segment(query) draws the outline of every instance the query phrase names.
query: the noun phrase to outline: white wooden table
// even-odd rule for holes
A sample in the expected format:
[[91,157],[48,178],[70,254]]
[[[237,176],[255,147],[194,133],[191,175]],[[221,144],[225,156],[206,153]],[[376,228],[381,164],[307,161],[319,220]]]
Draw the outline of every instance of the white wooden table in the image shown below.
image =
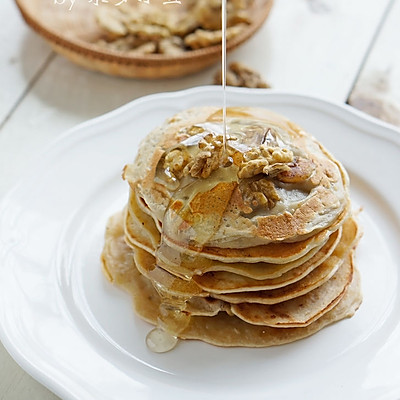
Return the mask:
[[[345,102],[400,127],[400,4],[399,0],[275,0],[275,6],[267,22],[255,37],[231,55],[228,59],[242,61],[259,71],[273,88],[315,95],[338,102]],[[64,131],[82,122],[112,110],[138,97],[152,93],[177,90],[199,85],[210,84],[217,67],[186,78],[155,81],[126,80],[83,70],[54,53],[46,43],[26,26],[12,0],[0,0],[0,198],[7,192],[30,165],[31,159]],[[44,400],[57,398],[18,367],[0,343],[0,400]]]

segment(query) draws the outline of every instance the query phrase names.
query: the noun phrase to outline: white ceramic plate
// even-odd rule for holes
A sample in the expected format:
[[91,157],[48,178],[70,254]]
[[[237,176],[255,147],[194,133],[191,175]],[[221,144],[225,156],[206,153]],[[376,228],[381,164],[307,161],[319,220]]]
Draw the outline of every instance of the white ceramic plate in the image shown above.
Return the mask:
[[399,201],[400,135],[395,131],[346,107],[308,97],[260,90],[229,90],[228,101],[231,105],[265,106],[290,117],[323,142],[347,166],[352,182],[352,197],[355,208],[364,207],[360,219],[365,232],[357,253],[357,262],[362,274],[364,302],[354,317],[335,324],[308,338],[289,345],[265,349],[219,348],[199,342],[181,342],[173,352],[153,355],[145,346],[144,337],[151,327],[134,316],[129,296],[109,284],[102,275],[99,262],[105,224],[109,215],[122,207],[127,199],[127,185],[120,177],[122,167],[133,159],[140,141],[151,129],[176,112],[191,106],[220,104],[221,92],[218,87],[203,87],[181,92],[155,95],[140,99],[116,111],[82,125],[66,134],[45,153],[0,205],[0,305],[1,339],[16,361],[38,380],[65,399],[234,399],[294,399],[398,399],[400,395],[400,303],[399,299],[400,221]]

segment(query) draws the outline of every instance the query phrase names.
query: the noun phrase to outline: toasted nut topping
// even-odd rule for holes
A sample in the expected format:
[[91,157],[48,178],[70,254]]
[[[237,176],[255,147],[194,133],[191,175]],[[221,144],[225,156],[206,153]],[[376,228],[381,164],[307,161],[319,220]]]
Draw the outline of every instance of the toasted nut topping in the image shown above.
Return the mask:
[[168,170],[175,178],[180,179],[182,178],[184,169],[189,162],[190,158],[189,154],[181,149],[174,149],[165,156],[164,165],[164,169]]
[[207,134],[198,144],[200,151],[191,162],[187,164],[184,171],[184,175],[190,175],[197,178],[207,178],[215,170],[219,168],[222,163],[224,154],[223,147],[223,138],[221,135],[215,136],[212,134]]
[[268,145],[261,145],[260,148],[254,148],[244,153],[243,161],[239,168],[238,175],[240,179],[250,178],[261,173],[272,177],[282,172],[291,170],[287,163],[293,162],[293,154],[290,150],[283,148],[267,146]]
[[260,179],[251,181],[252,180],[243,180],[240,184],[240,190],[241,190],[244,202],[248,204],[251,208],[260,207],[265,207],[270,209],[274,207],[276,203],[280,198],[273,183],[265,178]]
[[[223,136],[210,133],[208,133],[197,144],[198,149],[197,153],[191,154],[183,148],[175,148],[166,154],[163,167],[175,178],[180,179],[184,176],[189,176],[196,178],[208,178],[212,172],[224,164],[225,159],[223,145]],[[189,133],[198,134],[203,132],[204,128],[193,126],[186,131]]]

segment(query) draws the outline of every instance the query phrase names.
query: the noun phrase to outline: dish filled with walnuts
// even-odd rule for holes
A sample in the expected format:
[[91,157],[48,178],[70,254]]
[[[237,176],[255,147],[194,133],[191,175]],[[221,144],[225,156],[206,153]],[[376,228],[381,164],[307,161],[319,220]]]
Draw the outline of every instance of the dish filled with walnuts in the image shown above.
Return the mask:
[[[38,0],[16,0],[23,16],[28,24],[48,41],[55,50],[81,66],[109,74],[128,77],[151,78],[159,78],[188,75],[207,67],[219,61],[221,57],[222,25],[222,0],[118,0],[103,1],[99,0],[66,1],[60,4]],[[227,51],[232,50],[246,41],[260,28],[270,12],[273,0],[227,0],[226,14],[227,30]]]

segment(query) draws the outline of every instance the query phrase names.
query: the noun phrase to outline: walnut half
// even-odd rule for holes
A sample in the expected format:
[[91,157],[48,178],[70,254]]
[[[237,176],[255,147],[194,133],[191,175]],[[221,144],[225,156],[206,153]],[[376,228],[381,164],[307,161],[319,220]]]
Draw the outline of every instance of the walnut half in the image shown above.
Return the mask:
[[181,179],[183,175],[184,170],[187,165],[191,160],[190,156],[187,152],[182,149],[177,148],[167,153],[165,157],[164,162],[163,168],[169,172],[174,178]]
[[190,175],[197,178],[208,178],[213,171],[218,169],[222,163],[224,155],[223,142],[223,137],[220,135],[216,136],[212,134],[207,134],[198,144],[200,151],[186,166],[184,170],[184,175]]
[[[210,133],[208,133],[197,144],[198,150],[192,154],[184,148],[174,148],[165,155],[163,167],[173,178],[180,179],[185,176],[189,175],[194,178],[207,178],[224,163],[225,159],[223,140],[223,136]],[[196,132],[203,129],[198,127],[192,127]],[[188,130],[190,132],[192,128]]]
[[278,147],[274,147],[266,145],[262,145],[258,148],[254,148],[244,153],[242,164],[239,166],[238,177],[241,179],[249,178],[262,173],[271,177],[275,176],[282,172],[291,170],[288,164],[293,161],[293,152],[287,149]]
[[265,178],[262,178],[257,180],[243,180],[240,184],[240,188],[244,202],[248,204],[252,208],[261,207],[265,207],[270,209],[274,207],[276,203],[280,198],[276,190],[275,186],[272,182]]
[[[226,84],[229,86],[239,87],[258,88],[269,88],[270,86],[266,83],[258,72],[250,68],[239,62],[231,62],[227,70],[226,77]],[[220,70],[214,77],[214,84],[222,84],[222,75]]]
[[[184,40],[185,44],[192,49],[198,49],[207,47],[219,44],[222,42],[222,30],[209,31],[204,29],[199,28],[192,33],[186,36]],[[238,35],[243,32],[246,27],[246,24],[239,24],[227,28],[226,33],[226,39],[230,40]]]

